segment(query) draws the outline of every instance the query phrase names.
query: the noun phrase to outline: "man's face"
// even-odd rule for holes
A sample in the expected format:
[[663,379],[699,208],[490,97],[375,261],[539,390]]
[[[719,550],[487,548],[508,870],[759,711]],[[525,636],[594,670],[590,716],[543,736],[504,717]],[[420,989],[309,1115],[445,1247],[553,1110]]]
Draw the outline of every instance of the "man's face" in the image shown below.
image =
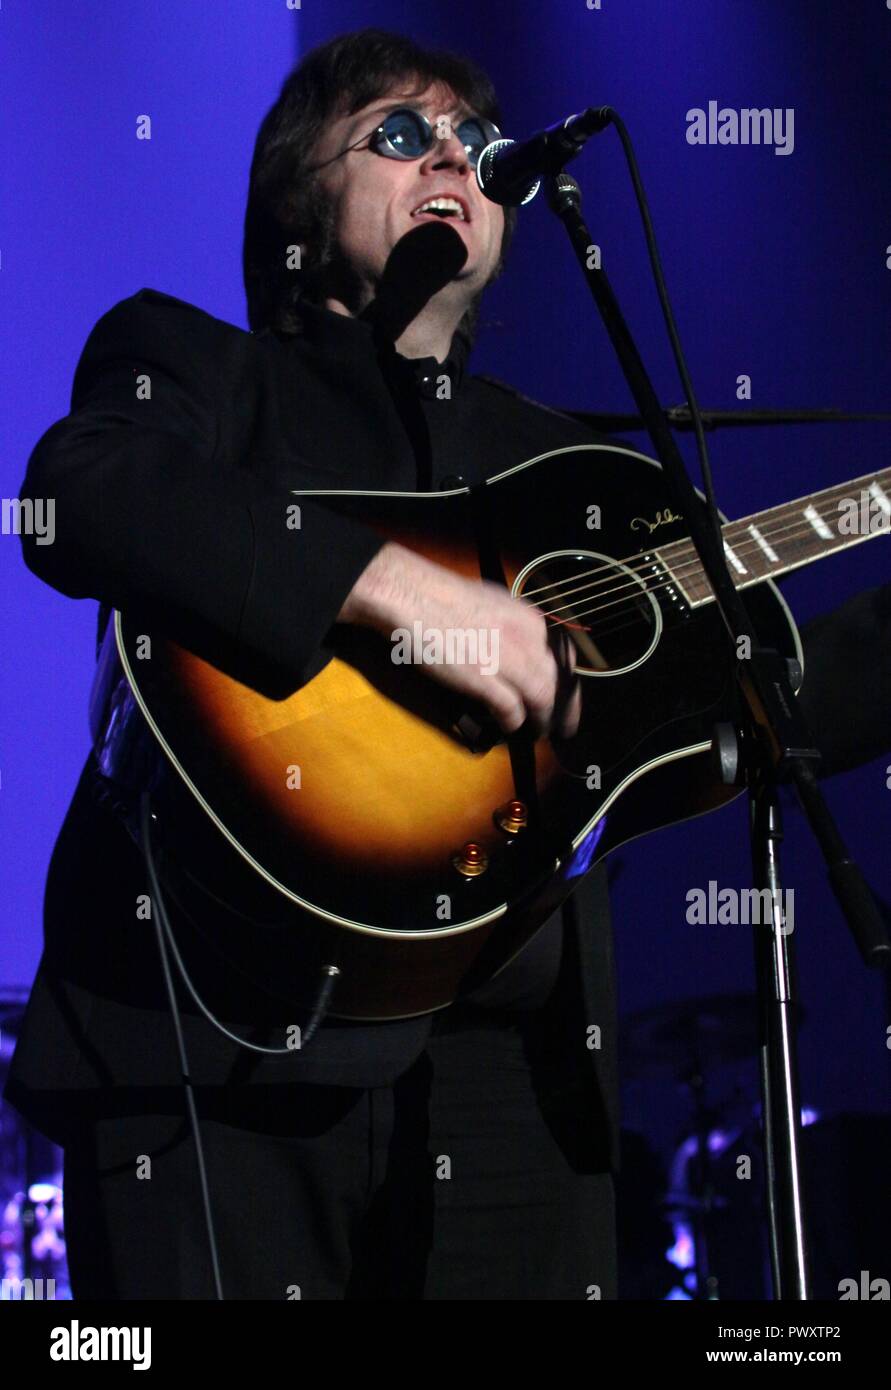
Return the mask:
[[[425,220],[446,220],[463,240],[468,251],[467,261],[455,281],[442,292],[468,304],[492,278],[498,264],[504,228],[503,209],[482,196],[462,142],[456,134],[458,125],[470,114],[446,88],[430,87],[420,98],[395,90],[354,114],[335,118],[324,131],[313,154],[313,164],[321,164],[374,130],[389,110],[406,105],[420,111],[447,138],[436,139],[428,152],[414,161],[386,158],[367,148],[367,142],[336,159],[320,172],[319,180],[332,202],[337,248],[366,290],[374,290],[392,249],[407,232]],[[444,219],[432,212],[420,213],[417,209],[437,196],[458,201],[463,215],[453,214]]]

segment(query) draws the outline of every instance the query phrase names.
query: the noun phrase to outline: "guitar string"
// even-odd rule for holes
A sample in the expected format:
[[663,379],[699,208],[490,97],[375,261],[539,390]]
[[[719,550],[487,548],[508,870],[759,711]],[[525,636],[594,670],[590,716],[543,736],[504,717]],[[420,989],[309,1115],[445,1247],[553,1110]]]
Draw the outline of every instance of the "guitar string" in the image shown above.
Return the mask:
[[[814,510],[822,521],[832,514],[819,511],[822,505],[831,506],[833,502],[837,503],[850,493],[850,489],[860,483],[876,482],[888,474],[887,482],[891,483],[891,470],[881,470],[877,473],[862,477],[826,490],[824,494],[816,494],[807,505],[811,505],[819,500],[820,505],[814,506]],[[802,516],[802,512],[799,508],[793,515],[788,510],[799,505],[797,501],[785,504],[777,509],[780,516],[784,511],[790,519],[779,525],[772,523],[768,529],[766,521],[758,528],[764,540],[777,539],[782,531],[788,531],[790,526],[797,526]],[[747,532],[749,527],[757,522],[759,513],[749,518],[738,519],[727,523],[721,528],[725,541],[732,527],[745,527]],[[747,534],[745,549],[741,540],[731,547],[737,553],[750,554],[761,548],[756,540]],[[643,551],[626,558],[621,562],[631,568],[634,560],[641,560],[647,563],[647,556],[652,555],[653,551]],[[558,587],[564,580],[557,583],[526,591],[524,597]],[[576,578],[582,578],[588,575],[614,568],[613,564],[581,572]],[[810,535],[810,525],[783,538],[784,540],[795,539],[799,535]],[[668,543],[668,547],[692,545],[691,538],[687,537]],[[694,551],[693,567],[702,567]]]
[[[672,564],[667,560],[656,557],[655,552],[642,553],[643,565],[636,571],[629,561],[637,560],[637,556],[628,557],[628,561],[619,558],[611,564],[600,565],[532,590],[523,591],[522,597],[528,600],[531,594],[545,594],[552,590],[558,590],[546,601],[550,603],[573,594],[591,590],[615,577],[616,568],[620,565],[641,575],[641,580],[633,578],[597,595],[598,598],[628,590],[639,596],[641,590],[647,593],[682,583],[684,578],[692,577],[692,572],[698,572],[705,579],[706,575],[695,551],[693,551],[691,559]],[[738,559],[763,553],[761,546],[753,537],[748,545],[736,544],[732,548]],[[656,584],[648,584],[643,580],[642,568],[660,564],[667,577]],[[562,584],[602,573],[604,578],[594,582],[568,589],[561,589]],[[775,527],[769,531],[761,531],[764,541],[780,540],[780,532],[789,530],[789,525],[782,527]],[[750,576],[748,582],[760,583],[771,577],[771,573],[781,574],[785,571],[766,570],[763,574]],[[792,540],[802,535],[810,535],[810,527],[806,527],[781,538],[785,541]],[[692,548],[692,542],[686,538],[669,543],[669,547]],[[613,607],[616,599],[601,607]],[[560,608],[547,615],[556,616]],[[542,603],[532,603],[537,607],[542,608]],[[585,612],[598,612],[596,607]],[[585,596],[589,598],[596,596],[590,593]],[[824,520],[825,515],[818,514]]]
[[[707,578],[694,552],[693,559],[689,562],[670,568],[663,562],[652,560],[648,564],[660,563],[666,577],[657,583],[649,583],[632,579],[596,595],[598,600],[605,598],[610,594],[617,594],[621,597],[611,599],[608,603],[597,602],[593,607],[576,612],[572,612],[566,620],[558,616],[561,609],[550,611],[544,604],[537,602],[532,604],[545,613],[546,617],[552,618],[562,626],[572,626],[574,620],[612,608],[624,603],[629,607],[634,606],[623,596],[623,591],[628,591],[635,604],[642,595],[657,592],[662,589],[678,587],[681,582],[678,577],[684,569],[696,570],[702,577]],[[574,579],[601,572],[606,575],[607,579],[596,581],[602,584],[614,573],[615,566],[603,565],[597,569],[585,572],[568,578]],[[737,585],[738,588],[752,586],[763,582],[771,577],[771,571],[766,571],[763,575],[753,576],[747,579],[745,586]],[[555,594],[549,603],[570,593],[596,588],[596,583],[582,586]],[[564,579],[552,585],[545,586],[534,592],[545,592],[550,588],[558,588],[567,581]],[[738,546],[734,548],[736,555],[751,553]],[[756,542],[752,549],[753,553],[760,552]],[[705,597],[705,601],[713,601],[711,592]],[[567,604],[562,607],[573,609],[575,604]],[[670,543],[674,545],[684,545],[684,541]],[[595,594],[587,594],[585,598],[594,598]],[[807,534],[806,530],[797,534]],[[772,533],[775,539],[777,533]],[[528,597],[525,592],[522,597]],[[582,599],[576,602],[586,601]]]
[[[803,535],[809,536],[813,533],[810,524],[795,531],[801,516],[797,515],[782,525],[773,525],[769,528],[759,527],[762,538],[768,543],[773,540],[789,541]],[[653,564],[652,555],[661,547],[657,545],[653,550],[640,552],[631,556],[617,559],[610,564],[597,566],[569,577],[575,580],[600,573],[613,572],[618,563],[634,570],[634,561],[642,561],[644,565]],[[731,546],[735,554],[747,557],[752,554],[763,553],[759,542],[747,534],[745,544],[741,541]],[[523,598],[561,587],[565,579],[530,590],[524,590]],[[689,536],[670,542],[662,549],[667,550],[674,547],[693,547]],[[697,569],[703,568],[694,549],[692,561],[683,561],[682,567]],[[729,522],[723,529],[724,541],[731,527],[745,524],[747,528],[753,522]],[[815,507],[816,515],[823,521],[833,513],[822,513]],[[782,531],[789,532],[792,527],[790,535],[781,536]],[[675,572],[682,568],[674,565]],[[770,571],[766,571],[765,577],[769,576]],[[557,594],[557,598],[565,595]]]
[[[613,593],[619,595],[606,602],[596,602],[592,607],[570,612],[566,620],[558,616],[565,609],[574,610],[575,604],[566,604],[552,612],[545,603],[533,603],[548,618],[554,619],[559,625],[572,626],[575,620],[622,606],[631,610],[643,596],[657,593],[661,590],[680,587],[672,572],[665,571],[667,577],[656,583],[637,582],[631,581],[614,589],[604,591],[596,596],[599,600]],[[771,577],[768,572],[763,575],[747,577],[745,586],[737,584],[737,588],[757,586]],[[704,603],[714,601],[714,595],[709,586],[709,591],[698,602]],[[697,601],[688,600],[683,593],[682,596],[691,608],[697,606]],[[707,579],[701,566],[697,566],[704,579]],[[584,624],[590,631],[596,630],[591,624]],[[577,603],[583,603],[585,599],[579,599]]]
[[[845,500],[845,496],[857,483],[876,482],[887,473],[888,477],[887,481],[891,484],[891,470],[882,470],[875,474],[867,475],[827,490],[822,494],[815,494],[809,505],[819,500],[821,505],[830,505],[833,501],[837,504],[841,500]],[[797,502],[784,504],[777,509],[778,517],[784,513],[792,518],[779,526],[772,523],[770,529],[766,529],[766,521],[759,529],[764,539],[778,537],[780,532],[798,524],[802,515],[800,507],[792,515],[790,509],[797,506]],[[732,527],[746,527],[746,533],[749,529],[764,513],[728,522],[721,528],[725,541]],[[645,559],[653,551],[643,551],[625,558],[624,563],[628,564],[637,559]],[[689,537],[667,543],[670,546],[681,546],[692,543]],[[746,534],[746,543],[750,550],[759,543]],[[527,592],[532,594],[545,591],[554,585],[548,585]],[[824,520],[828,514],[820,512],[820,507],[816,506],[814,510]],[[798,534],[809,534],[809,528],[805,527]],[[734,549],[740,550],[741,546],[739,541]],[[597,569],[582,573],[595,573]]]
[[[609,578],[614,576],[619,564],[637,574],[660,560],[666,570],[670,569],[679,578],[687,573],[698,570],[704,574],[700,560],[689,538],[682,538],[663,547],[656,546],[650,551],[626,558],[618,557],[610,563],[596,566],[534,589],[522,592],[524,598],[558,589],[569,580],[573,581],[600,574]],[[776,527],[761,536],[766,540],[789,541],[810,533],[806,527],[796,531],[793,524],[782,527]],[[731,547],[738,558],[763,553],[757,541],[752,538],[746,546],[738,542]],[[593,586],[581,585],[576,588],[553,594],[552,599],[557,599]],[[677,549],[679,562],[672,563],[668,556],[670,549]],[[686,548],[692,552],[690,560],[680,560],[680,555]],[[634,581],[625,581],[622,587],[634,587]],[[781,536],[781,531],[788,531],[787,535]],[[769,576],[770,571],[766,571],[764,578]],[[662,556],[658,554],[661,548]]]
[[[634,604],[643,595],[674,587],[681,588],[683,583],[679,577],[684,569],[693,569],[705,580],[705,573],[695,558],[689,565],[670,568],[661,561],[650,562],[660,565],[660,573],[665,576],[655,583],[642,580],[630,580],[598,594],[587,593],[573,604],[565,604],[555,609],[551,607],[555,598],[565,597],[567,592],[581,592],[586,589],[596,588],[596,584],[583,586],[555,595],[549,601],[541,602],[534,601],[533,605],[561,624],[569,625],[572,619],[580,618],[624,604],[629,607],[629,598]],[[593,607],[576,611],[576,605],[594,597],[601,601],[611,594],[618,595],[607,602],[597,602]],[[747,577],[745,588],[764,582],[771,576],[769,571],[763,575]],[[558,616],[565,609],[571,612],[566,620]],[[703,601],[712,601],[713,594],[703,595]],[[696,605],[683,594],[686,601]],[[599,580],[600,585],[608,581]],[[604,565],[604,572],[610,568]]]
[[[614,563],[599,566],[567,577],[571,582],[600,574],[604,577],[592,583],[584,584],[554,594],[546,601],[552,603],[556,600],[593,589],[615,577],[617,568],[621,565],[642,580],[646,569],[659,564],[670,577],[654,587],[663,587],[674,582],[678,584],[698,574],[707,577],[698,554],[693,547],[692,542],[685,538],[671,543],[663,549],[663,555],[658,554],[658,546],[647,559],[646,554],[639,566],[630,565],[619,558]],[[745,547],[737,543],[732,548],[737,560],[764,553],[756,541]],[[603,595],[624,590],[638,591],[641,586],[649,590],[649,586],[631,577],[612,589],[603,591]],[[557,589],[568,580],[564,578],[549,585],[542,586],[531,593],[546,593],[551,589]],[[670,547],[678,547],[678,562],[673,563],[666,553]],[[782,537],[782,541],[791,541],[807,531],[792,531],[789,535]],[[691,554],[690,560],[680,560],[681,552],[689,547]],[[770,538],[781,543],[778,529],[770,533]],[[772,571],[768,570],[759,578],[767,578]],[[528,598],[530,593],[524,590],[523,597]]]

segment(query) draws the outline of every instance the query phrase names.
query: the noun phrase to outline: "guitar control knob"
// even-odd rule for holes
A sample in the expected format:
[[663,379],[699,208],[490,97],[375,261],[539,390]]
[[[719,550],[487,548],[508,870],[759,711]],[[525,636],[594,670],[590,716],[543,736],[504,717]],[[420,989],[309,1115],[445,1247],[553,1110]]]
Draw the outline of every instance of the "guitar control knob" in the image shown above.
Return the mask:
[[512,800],[497,809],[494,813],[494,819],[499,828],[509,834],[517,834],[528,826],[528,813],[525,804],[518,800]]
[[452,861],[454,868],[463,876],[469,878],[478,876],[485,872],[488,866],[489,860],[488,854],[481,846],[474,842],[468,842],[453,856]]

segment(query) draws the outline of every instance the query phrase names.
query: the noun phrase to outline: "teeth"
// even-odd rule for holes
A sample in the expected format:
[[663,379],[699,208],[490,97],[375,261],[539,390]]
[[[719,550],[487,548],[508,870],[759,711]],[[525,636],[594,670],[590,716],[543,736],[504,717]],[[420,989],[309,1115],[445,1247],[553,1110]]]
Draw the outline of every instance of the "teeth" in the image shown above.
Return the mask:
[[466,220],[463,206],[456,200],[445,197],[432,199],[415,209],[412,216],[428,211],[449,212],[456,214],[462,220]]

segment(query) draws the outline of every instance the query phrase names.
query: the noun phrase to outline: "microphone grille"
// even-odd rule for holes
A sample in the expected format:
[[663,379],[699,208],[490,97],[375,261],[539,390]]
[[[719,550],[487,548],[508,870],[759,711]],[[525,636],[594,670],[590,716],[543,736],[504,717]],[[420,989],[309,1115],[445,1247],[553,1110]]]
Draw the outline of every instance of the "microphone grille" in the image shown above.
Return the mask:
[[[476,170],[477,181],[480,189],[486,196],[493,197],[491,189],[495,171],[495,157],[500,150],[513,145],[515,141],[505,138],[500,138],[492,142],[484,148],[478,159]],[[494,202],[501,200],[493,198]]]

